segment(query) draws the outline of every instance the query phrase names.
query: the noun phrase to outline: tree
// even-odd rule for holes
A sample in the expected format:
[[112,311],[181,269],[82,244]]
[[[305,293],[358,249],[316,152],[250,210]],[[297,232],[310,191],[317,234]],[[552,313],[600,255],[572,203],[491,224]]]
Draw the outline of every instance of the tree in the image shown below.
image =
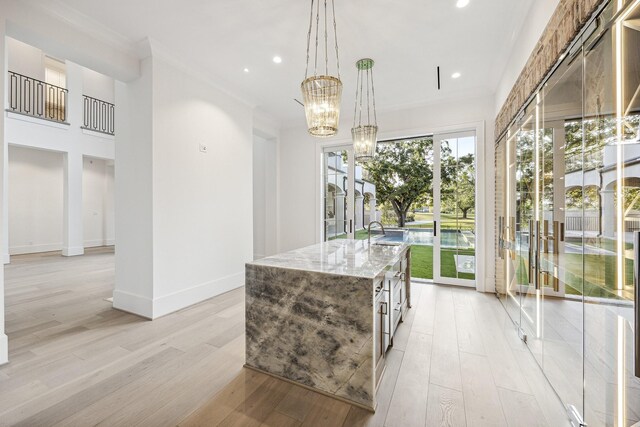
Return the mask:
[[[444,209],[453,213],[456,209],[461,211],[464,219],[468,218],[469,211],[475,208],[476,201],[475,196],[476,184],[474,154],[466,154],[456,159],[454,156],[447,155],[443,155],[441,160],[442,164],[441,171],[442,171],[441,202]],[[443,141],[443,146],[447,141]]]
[[405,226],[407,214],[412,204],[422,196],[431,190],[433,175],[433,142],[431,138],[421,138],[402,142],[378,143],[376,157],[365,166],[369,171],[371,181],[376,185],[376,198],[381,203],[389,203],[393,209],[396,216],[399,228]]

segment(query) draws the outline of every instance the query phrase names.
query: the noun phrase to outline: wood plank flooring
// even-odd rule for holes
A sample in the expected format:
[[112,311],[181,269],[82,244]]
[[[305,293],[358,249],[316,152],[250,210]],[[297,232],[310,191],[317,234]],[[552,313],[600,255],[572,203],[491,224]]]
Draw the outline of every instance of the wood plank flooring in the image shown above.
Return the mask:
[[481,294],[471,290],[414,283],[412,296],[414,305],[399,329],[387,359],[387,367],[378,394],[378,407],[375,414],[242,367],[244,360],[244,289],[238,289],[151,322],[113,309],[105,299],[112,295],[114,273],[112,248],[89,249],[84,257],[65,258],[56,253],[12,257],[12,263],[6,267],[6,327],[10,345],[10,364],[0,367],[0,426],[16,425],[33,426],[369,426],[567,426],[563,408],[516,334],[503,308],[493,295]]

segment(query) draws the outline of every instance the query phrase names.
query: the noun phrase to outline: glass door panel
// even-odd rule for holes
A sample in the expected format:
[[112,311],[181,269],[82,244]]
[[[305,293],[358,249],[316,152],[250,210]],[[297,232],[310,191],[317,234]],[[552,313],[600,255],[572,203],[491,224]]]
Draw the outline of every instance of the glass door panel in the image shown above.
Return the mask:
[[[363,191],[365,196],[362,201],[365,207],[363,216],[371,220],[376,219],[384,224],[386,235],[378,238],[391,242],[406,241],[412,246],[411,274],[414,279],[433,280],[433,254],[434,190],[437,186],[434,175],[434,165],[436,161],[434,153],[434,142],[431,136],[382,141],[377,143],[377,153],[374,161],[364,164],[356,162],[355,175],[356,213],[355,224],[359,225],[358,214],[358,192]],[[363,229],[361,236],[366,239],[366,230]],[[359,238],[360,231],[356,230],[355,237]]]
[[581,120],[583,116],[583,65],[581,49],[574,49],[550,78],[539,96],[541,100],[538,134],[539,153],[538,162],[538,190],[539,198],[537,218],[539,222],[537,255],[538,259],[538,287],[540,306],[539,326],[535,339],[542,348],[542,367],[547,377],[564,403],[573,406],[580,414],[584,414],[583,399],[583,336],[584,332],[583,297],[583,270],[584,198],[583,136]]
[[349,190],[349,184],[352,179],[350,159],[351,155],[350,147],[327,148],[323,153],[323,224],[324,228],[323,232],[324,240],[344,239],[353,237],[353,221],[350,219],[353,215],[353,202],[351,199],[354,192]]
[[[515,276],[518,294],[520,295],[521,321],[520,325],[522,332],[529,339],[536,336],[539,328],[539,293],[536,292],[537,278],[535,266],[537,245],[536,235],[537,230],[538,178],[538,154],[539,150],[536,130],[539,106],[535,100],[525,111],[520,128],[515,139],[516,167],[515,177],[516,205],[515,225],[516,243],[516,255]],[[533,354],[540,360],[542,350],[537,341],[528,341]]]
[[598,212],[592,228],[596,231],[586,230],[584,236],[584,274],[585,420],[592,426],[631,426],[640,421],[640,382],[635,351],[637,333],[634,316],[637,305],[635,294],[634,272],[635,268],[634,254],[638,249],[634,243],[634,235],[640,223],[640,173],[636,160],[640,154],[638,127],[640,120],[640,59],[638,55],[640,48],[640,7],[622,12],[615,24],[601,36],[585,43],[585,99],[584,178],[585,220],[589,209]]
[[519,256],[519,242],[516,238],[517,234],[516,226],[517,198],[517,190],[516,178],[517,174],[516,149],[517,138],[519,126],[513,126],[508,133],[505,148],[505,154],[503,166],[505,170],[504,185],[505,186],[503,232],[503,245],[505,249],[504,260],[505,293],[503,299],[503,303],[505,308],[514,322],[519,326],[521,321],[521,309],[520,301],[521,297],[520,288],[520,276],[519,265],[521,260]]
[[436,226],[435,231],[434,246],[435,254],[434,261],[436,265],[434,280],[440,283],[462,284],[475,287],[476,258],[475,253],[476,242],[475,241],[476,171],[475,132],[436,135],[436,150],[439,154],[436,159],[437,174],[435,179],[434,204]]

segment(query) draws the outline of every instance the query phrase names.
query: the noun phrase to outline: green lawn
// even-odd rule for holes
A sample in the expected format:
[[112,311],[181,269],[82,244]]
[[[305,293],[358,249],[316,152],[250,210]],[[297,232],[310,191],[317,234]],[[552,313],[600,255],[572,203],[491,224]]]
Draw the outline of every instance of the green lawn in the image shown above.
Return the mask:
[[[433,246],[419,245],[413,245],[411,248],[411,276],[416,278],[433,279]],[[454,254],[465,255],[475,255],[475,250],[461,250],[457,251],[446,249],[441,250],[441,275],[444,277],[456,277],[456,269],[455,265]],[[475,274],[461,273],[457,276],[462,279],[475,279]]]
[[[588,297],[610,298],[619,299],[618,295],[614,292],[616,281],[616,257],[612,255],[574,254],[564,254],[565,276],[565,293],[572,295],[584,295]],[[633,299],[633,260],[626,258],[625,279],[625,298]],[[518,257],[517,275],[518,283],[524,284],[529,283],[527,279],[527,265],[524,258]],[[584,259],[584,273],[583,270],[583,257]]]
[[[441,220],[440,229],[446,229],[475,230],[475,216],[471,213],[466,219],[458,218],[454,215],[450,214],[441,214]],[[415,213],[415,221],[433,221],[433,213]],[[411,228],[433,228],[432,222],[428,224],[412,225],[408,226]]]
[[[411,266],[411,277],[433,280],[433,246],[421,245],[412,245]],[[464,255],[475,255],[475,249],[457,251],[449,249],[441,249],[441,276],[446,277],[456,278],[456,271],[454,254]],[[368,231],[365,229],[355,231],[355,240],[364,240],[368,238]],[[461,273],[457,276],[462,279],[475,279],[475,274]],[[347,239],[347,233],[329,238],[329,240],[342,239]]]

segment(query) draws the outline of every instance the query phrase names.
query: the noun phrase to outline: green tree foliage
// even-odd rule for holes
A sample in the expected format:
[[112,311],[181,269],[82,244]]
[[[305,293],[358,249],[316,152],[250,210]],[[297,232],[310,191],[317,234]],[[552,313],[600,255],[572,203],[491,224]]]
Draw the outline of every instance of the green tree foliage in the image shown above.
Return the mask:
[[413,203],[432,190],[433,170],[433,142],[431,138],[421,138],[401,142],[379,143],[375,158],[366,165],[371,181],[376,185],[376,198],[381,203],[387,203],[392,207],[397,219],[397,224],[400,228],[405,226],[408,211]]
[[442,176],[441,201],[444,211],[453,214],[457,210],[462,212],[462,218],[467,219],[470,211],[475,208],[475,201],[476,178],[474,156],[473,154],[466,154],[457,159],[452,156],[443,156],[442,163]]

